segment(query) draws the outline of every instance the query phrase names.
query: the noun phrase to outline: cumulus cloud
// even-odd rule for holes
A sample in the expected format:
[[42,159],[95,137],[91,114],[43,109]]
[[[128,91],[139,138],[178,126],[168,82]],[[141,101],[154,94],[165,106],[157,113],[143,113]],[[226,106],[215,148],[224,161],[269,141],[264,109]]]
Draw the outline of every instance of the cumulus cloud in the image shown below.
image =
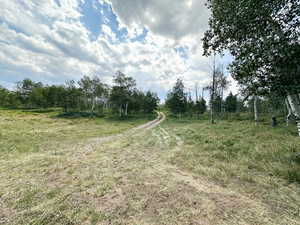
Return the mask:
[[[202,56],[201,39],[204,31],[207,27],[209,13],[202,0],[133,0],[129,1],[115,0],[17,0],[0,0],[1,4],[0,13],[0,84],[11,87],[13,82],[27,77],[49,83],[61,83],[68,79],[78,80],[84,75],[100,75],[104,81],[110,82],[116,70],[120,70],[134,77],[144,90],[149,89],[159,92],[160,96],[164,97],[178,77],[184,79],[188,87],[193,87],[195,81],[204,86],[208,83],[210,74],[209,59]],[[92,2],[92,9],[101,14],[103,21],[99,28],[102,32],[95,38],[90,38],[93,31],[86,27],[82,21],[83,13],[80,6]],[[105,8],[112,8],[111,16],[104,13]],[[121,39],[125,29],[125,39]]]
[[204,32],[208,25],[208,20],[209,12],[205,6],[205,0],[133,0],[124,2],[123,0],[110,0],[114,10],[119,17],[122,23],[129,27],[144,26],[156,34],[178,40],[186,36],[193,35],[198,35]]

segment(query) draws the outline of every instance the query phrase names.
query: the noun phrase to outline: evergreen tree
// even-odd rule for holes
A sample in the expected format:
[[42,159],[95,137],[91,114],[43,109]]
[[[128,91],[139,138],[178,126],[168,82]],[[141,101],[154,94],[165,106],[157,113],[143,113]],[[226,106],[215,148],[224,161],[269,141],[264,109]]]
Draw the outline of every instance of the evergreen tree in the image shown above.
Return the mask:
[[152,92],[148,91],[144,97],[143,102],[143,109],[145,113],[151,113],[158,108],[159,99],[157,95],[158,94],[156,94]]
[[9,91],[1,86],[0,87],[0,107],[5,107],[7,103],[9,92]]
[[184,85],[182,80],[178,79],[176,83],[171,92],[169,92],[167,98],[166,102],[166,106],[169,108],[172,113],[177,114],[181,114],[186,112],[187,110],[187,95],[184,91]]
[[196,103],[194,107],[194,111],[199,115],[205,113],[207,109],[206,102],[204,98],[200,98],[200,100],[196,101]]
[[226,112],[236,112],[237,110],[237,104],[238,104],[237,100],[237,96],[233,95],[231,91],[230,94],[226,97],[225,102],[225,108]]

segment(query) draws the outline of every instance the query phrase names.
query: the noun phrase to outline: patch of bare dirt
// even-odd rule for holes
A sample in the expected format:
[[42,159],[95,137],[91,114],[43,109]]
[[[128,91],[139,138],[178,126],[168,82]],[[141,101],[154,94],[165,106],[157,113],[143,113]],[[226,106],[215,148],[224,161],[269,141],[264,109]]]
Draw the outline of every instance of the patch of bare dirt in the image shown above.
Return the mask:
[[0,196],[0,225],[3,224],[9,224],[10,220],[10,218],[14,218],[16,216],[16,212],[12,209],[6,206],[6,205],[2,199],[1,198]]

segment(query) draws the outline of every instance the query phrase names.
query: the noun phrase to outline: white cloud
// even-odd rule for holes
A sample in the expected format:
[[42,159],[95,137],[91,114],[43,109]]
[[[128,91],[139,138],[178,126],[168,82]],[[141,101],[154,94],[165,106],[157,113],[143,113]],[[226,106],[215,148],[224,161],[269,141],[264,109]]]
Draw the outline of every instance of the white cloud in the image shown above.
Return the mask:
[[190,35],[197,35],[203,33],[206,28],[207,29],[209,12],[204,5],[206,1],[204,0],[133,0],[129,1],[119,0],[110,0],[114,10],[119,17],[122,23],[129,27],[138,25],[141,26],[145,26],[150,30],[156,34],[171,38],[177,40]]
[[[98,74],[106,81],[110,81],[116,70],[120,70],[135,77],[143,90],[150,89],[160,92],[162,96],[171,88],[177,78],[183,78],[189,88],[193,87],[197,81],[200,85],[208,85],[210,60],[202,56],[201,38],[207,26],[208,12],[204,5],[204,1],[186,0],[133,0],[129,1],[111,0],[114,11],[122,26],[127,28],[128,32],[127,42],[118,42],[116,34],[109,25],[102,25],[102,33],[95,41],[89,38],[90,32],[80,21],[81,14],[78,6],[82,0],[60,0],[60,4],[53,0],[26,0],[22,1],[16,0],[0,0],[0,82],[6,84],[20,78],[29,77],[46,82],[57,83],[63,82],[67,79],[78,79],[83,75],[91,75]],[[145,26],[149,30],[148,34],[143,42],[136,41],[131,43],[130,39],[143,35]],[[176,50],[180,47],[184,48],[185,58]],[[103,19],[108,22],[108,17]]]

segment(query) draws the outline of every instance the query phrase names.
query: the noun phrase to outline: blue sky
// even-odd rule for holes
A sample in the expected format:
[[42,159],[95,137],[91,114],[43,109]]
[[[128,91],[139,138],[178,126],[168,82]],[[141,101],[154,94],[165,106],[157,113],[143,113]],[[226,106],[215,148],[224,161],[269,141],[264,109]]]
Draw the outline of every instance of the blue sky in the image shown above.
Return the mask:
[[[1,5],[0,12],[0,85],[10,88],[14,87],[16,82],[25,78],[29,78],[49,84],[60,84],[71,79],[78,80],[84,75],[92,76],[97,75],[104,81],[110,84],[114,74],[118,69],[135,78],[140,88],[157,92],[162,100],[177,78],[183,79],[188,89],[192,90],[197,82],[200,88],[206,86],[210,80],[212,59],[202,56],[201,38],[208,25],[209,12],[204,5],[205,1],[196,0],[82,0],[0,0]],[[227,55],[222,59],[217,60],[226,66],[231,60],[231,56]],[[236,91],[234,81],[231,90]]]

